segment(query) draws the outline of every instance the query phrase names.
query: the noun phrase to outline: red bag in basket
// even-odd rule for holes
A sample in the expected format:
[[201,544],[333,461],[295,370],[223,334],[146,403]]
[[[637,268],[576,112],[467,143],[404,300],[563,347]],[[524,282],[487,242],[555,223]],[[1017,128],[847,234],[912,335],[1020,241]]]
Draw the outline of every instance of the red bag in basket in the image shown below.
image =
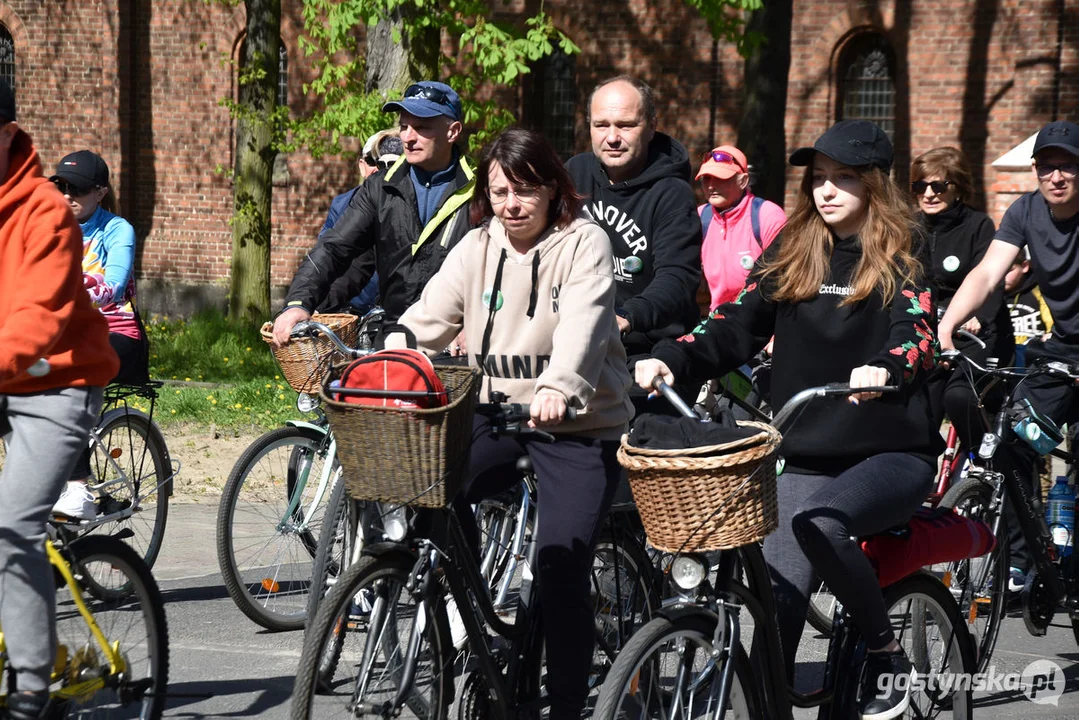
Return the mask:
[[[339,387],[376,391],[370,395],[334,393],[336,399],[347,403],[400,408],[433,408],[448,405],[448,395],[430,359],[423,353],[415,349],[387,350],[383,349],[353,361],[344,370],[339,379]],[[405,332],[411,346],[415,347],[415,337],[402,326],[387,326],[383,332]],[[395,392],[424,393],[423,395],[394,395]]]
[[911,574],[924,566],[982,556],[994,550],[996,540],[990,527],[982,521],[959,515],[953,510],[919,509],[903,530],[875,535],[861,543],[863,551],[870,559],[877,571],[880,587],[886,587]]

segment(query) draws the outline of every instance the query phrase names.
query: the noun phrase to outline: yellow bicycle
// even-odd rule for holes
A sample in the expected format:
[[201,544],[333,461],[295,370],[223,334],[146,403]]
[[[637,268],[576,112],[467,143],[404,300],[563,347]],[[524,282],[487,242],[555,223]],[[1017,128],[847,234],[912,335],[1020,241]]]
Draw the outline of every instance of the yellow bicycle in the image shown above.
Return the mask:
[[[168,666],[168,634],[162,596],[144,560],[117,536],[92,535],[70,540],[71,534],[61,525],[53,525],[46,543],[47,554],[56,576],[56,606],[57,652],[53,669],[49,703],[45,718],[135,718],[153,720],[161,717],[165,706]],[[0,707],[6,707],[8,693],[15,691],[13,669],[9,667],[4,634],[0,628]]]

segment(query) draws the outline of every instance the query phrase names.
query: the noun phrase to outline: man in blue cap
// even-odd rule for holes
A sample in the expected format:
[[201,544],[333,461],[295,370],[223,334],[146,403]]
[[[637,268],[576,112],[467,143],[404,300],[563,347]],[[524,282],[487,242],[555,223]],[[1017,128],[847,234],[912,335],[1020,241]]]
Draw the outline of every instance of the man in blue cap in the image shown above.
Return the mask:
[[[403,155],[392,167],[369,178],[356,192],[336,224],[324,233],[297,271],[286,298],[285,308],[276,318],[273,331],[275,342],[286,345],[293,325],[310,317],[336,278],[343,274],[355,258],[373,248],[374,256],[368,253],[366,277],[378,271],[386,322],[394,322],[418,298],[427,282],[438,270],[450,249],[471,229],[467,208],[474,188],[474,173],[454,143],[462,131],[462,110],[458,94],[442,82],[424,81],[408,86],[402,99],[384,104],[383,112],[398,111]],[[456,355],[465,351],[455,343]]]

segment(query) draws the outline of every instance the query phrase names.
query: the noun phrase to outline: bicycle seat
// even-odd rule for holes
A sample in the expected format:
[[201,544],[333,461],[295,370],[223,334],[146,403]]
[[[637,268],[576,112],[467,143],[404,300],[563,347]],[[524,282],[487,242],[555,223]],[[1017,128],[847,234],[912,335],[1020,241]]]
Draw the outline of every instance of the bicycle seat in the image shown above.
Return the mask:
[[515,467],[522,475],[527,474],[534,474],[534,470],[531,457],[527,454],[517,459]]

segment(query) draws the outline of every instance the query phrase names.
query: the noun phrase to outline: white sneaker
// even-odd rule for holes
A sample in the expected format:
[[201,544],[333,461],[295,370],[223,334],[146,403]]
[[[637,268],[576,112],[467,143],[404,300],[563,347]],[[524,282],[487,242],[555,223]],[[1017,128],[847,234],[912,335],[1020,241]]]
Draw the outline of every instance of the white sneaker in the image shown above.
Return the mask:
[[97,508],[94,495],[85,483],[69,481],[53,508],[54,513],[72,519],[86,520],[96,518]]
[[461,651],[468,642],[467,630],[464,624],[462,616],[455,600],[451,595],[446,595],[446,607],[450,630],[452,643],[457,651]]

